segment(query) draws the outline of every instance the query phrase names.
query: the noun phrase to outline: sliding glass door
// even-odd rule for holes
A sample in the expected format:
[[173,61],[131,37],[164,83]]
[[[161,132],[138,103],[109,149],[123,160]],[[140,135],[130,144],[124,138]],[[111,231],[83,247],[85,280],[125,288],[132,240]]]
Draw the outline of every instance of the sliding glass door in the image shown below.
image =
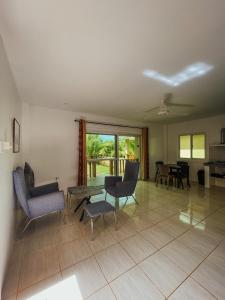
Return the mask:
[[133,161],[140,161],[140,137],[138,136],[124,136],[120,135],[119,137],[118,135],[118,174],[123,175],[124,173],[125,168],[125,164],[126,160]]
[[93,134],[86,134],[86,144],[87,166],[87,173],[88,185],[100,185],[104,184],[104,177],[108,175],[116,175],[116,139],[115,135]]
[[105,176],[110,175],[123,175],[124,173],[126,160],[136,161],[140,160],[140,136],[128,136],[104,134],[88,133],[86,136],[86,144],[87,166],[87,173],[88,185],[103,185]]

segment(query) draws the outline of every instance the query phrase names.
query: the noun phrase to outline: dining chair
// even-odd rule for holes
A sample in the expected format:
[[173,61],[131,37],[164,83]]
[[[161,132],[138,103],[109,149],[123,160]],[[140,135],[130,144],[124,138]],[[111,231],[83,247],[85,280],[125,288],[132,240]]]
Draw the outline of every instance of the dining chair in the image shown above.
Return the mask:
[[157,176],[159,172],[159,166],[164,164],[164,162],[162,161],[157,161],[155,162],[156,170],[155,177],[155,181],[156,183]]
[[182,189],[184,189],[183,179],[186,179],[188,189],[189,188],[190,188],[189,170],[189,166],[184,164],[183,166],[182,163],[180,166],[180,170],[179,171],[177,181],[178,179],[178,188],[181,184]]
[[158,182],[163,183],[163,181],[164,179],[164,183],[167,185],[167,189],[169,188],[169,184],[170,184],[172,180],[172,184],[173,182],[173,180],[174,176],[170,173],[170,169],[169,165],[165,164],[160,164],[158,168],[159,168],[159,169],[156,180],[156,187],[158,186]]

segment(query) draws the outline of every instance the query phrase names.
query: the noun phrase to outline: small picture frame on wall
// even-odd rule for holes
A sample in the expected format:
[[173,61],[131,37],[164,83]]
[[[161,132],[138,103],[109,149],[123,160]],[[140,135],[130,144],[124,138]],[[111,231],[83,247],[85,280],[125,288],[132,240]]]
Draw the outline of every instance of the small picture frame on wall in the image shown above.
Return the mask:
[[17,153],[20,152],[20,125],[18,121],[17,121],[15,117],[13,120],[13,153]]

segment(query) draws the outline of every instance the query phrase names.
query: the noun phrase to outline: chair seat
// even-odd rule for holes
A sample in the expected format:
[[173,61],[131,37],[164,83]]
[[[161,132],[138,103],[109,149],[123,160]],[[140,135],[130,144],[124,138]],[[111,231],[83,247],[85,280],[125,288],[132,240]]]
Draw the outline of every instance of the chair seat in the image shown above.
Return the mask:
[[84,208],[87,214],[90,218],[94,218],[105,214],[110,212],[114,212],[115,211],[115,207],[106,201],[104,200],[101,201],[93,203],[91,203],[85,206],[85,208]]
[[33,198],[32,198],[27,201],[30,213],[31,218],[36,218],[54,212],[58,211],[62,211],[64,208],[64,193],[62,192],[56,192],[54,193],[46,194],[46,195]]
[[106,192],[110,194],[111,196],[116,197],[117,197],[117,191],[116,187],[112,186],[108,186],[110,187],[105,187]]

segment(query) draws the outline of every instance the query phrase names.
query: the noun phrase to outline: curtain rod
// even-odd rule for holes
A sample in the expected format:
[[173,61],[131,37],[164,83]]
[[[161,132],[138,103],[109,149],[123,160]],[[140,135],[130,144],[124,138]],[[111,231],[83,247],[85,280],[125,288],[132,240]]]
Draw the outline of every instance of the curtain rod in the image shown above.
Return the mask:
[[[105,125],[119,127],[134,128],[139,129],[143,129],[143,127],[134,126],[124,125],[118,124],[108,123],[102,122],[90,121],[86,121],[86,123],[88,123],[100,125]],[[73,120],[76,122],[77,122],[81,121],[78,119]]]

